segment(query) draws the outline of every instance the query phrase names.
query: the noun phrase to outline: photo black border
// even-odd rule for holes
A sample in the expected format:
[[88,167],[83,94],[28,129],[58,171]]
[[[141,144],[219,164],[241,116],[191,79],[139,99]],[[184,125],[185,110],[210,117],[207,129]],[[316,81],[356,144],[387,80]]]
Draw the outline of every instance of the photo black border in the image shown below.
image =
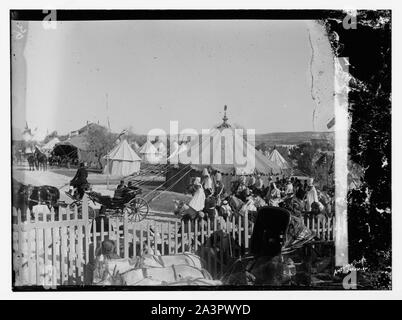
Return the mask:
[[[197,10],[153,9],[145,9],[121,10],[113,9],[109,10],[101,9],[90,9],[92,10],[81,9],[75,10],[55,9],[57,13],[57,21],[77,21],[134,20],[323,20],[335,18],[343,14],[341,10],[310,10],[300,9],[296,10],[248,9]],[[15,286],[12,278],[12,288],[13,292],[38,292],[61,291],[195,291],[270,291],[274,290],[287,291],[337,291],[337,289],[316,287],[266,286],[259,285],[249,286],[147,286],[136,287],[110,286],[105,287],[93,286],[59,286],[54,289],[46,289],[41,286]],[[11,21],[42,21],[48,13],[44,13],[43,10],[32,10],[10,9],[10,65],[11,67]],[[12,70],[10,66],[10,101],[12,102]],[[12,149],[12,126],[10,124],[11,140],[10,148]],[[12,125],[12,105],[10,105],[10,117]],[[12,150],[11,151],[11,164],[12,162]],[[11,178],[12,176],[12,165],[11,167]],[[53,10],[49,8],[45,10]]]

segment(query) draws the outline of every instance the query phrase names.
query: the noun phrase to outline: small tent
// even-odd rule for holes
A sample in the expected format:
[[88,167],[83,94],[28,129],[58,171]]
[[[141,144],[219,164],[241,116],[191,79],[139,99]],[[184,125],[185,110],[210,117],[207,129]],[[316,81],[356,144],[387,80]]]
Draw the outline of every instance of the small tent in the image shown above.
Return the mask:
[[50,153],[52,151],[56,144],[60,142],[60,140],[56,137],[54,137],[54,138],[47,142],[42,148],[43,151],[47,153]]
[[291,168],[287,161],[284,158],[279,152],[279,151],[274,148],[274,149],[268,157],[268,159],[272,162],[276,164],[284,171],[290,170]]
[[139,171],[140,167],[141,159],[129,145],[124,138],[120,143],[111,150],[105,158],[107,162],[103,172],[113,176],[128,176]]
[[158,140],[153,144],[157,151],[158,158],[159,157],[166,157],[167,149],[165,145],[161,140]]
[[149,141],[145,141],[147,142],[143,145],[141,147],[138,151],[139,155],[140,154],[143,161],[154,164],[158,163],[160,160],[158,156],[158,152],[154,145]]
[[27,146],[29,147],[26,147],[24,152],[25,154],[26,155],[33,154],[35,150],[34,147]]

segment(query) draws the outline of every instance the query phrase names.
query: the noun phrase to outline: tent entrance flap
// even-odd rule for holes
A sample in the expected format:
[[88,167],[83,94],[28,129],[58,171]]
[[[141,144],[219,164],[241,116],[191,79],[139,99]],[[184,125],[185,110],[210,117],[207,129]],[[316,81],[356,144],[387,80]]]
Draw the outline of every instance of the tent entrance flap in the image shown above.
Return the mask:
[[77,148],[71,145],[56,145],[51,153],[55,156],[63,157],[67,157],[71,159],[78,159],[78,152]]

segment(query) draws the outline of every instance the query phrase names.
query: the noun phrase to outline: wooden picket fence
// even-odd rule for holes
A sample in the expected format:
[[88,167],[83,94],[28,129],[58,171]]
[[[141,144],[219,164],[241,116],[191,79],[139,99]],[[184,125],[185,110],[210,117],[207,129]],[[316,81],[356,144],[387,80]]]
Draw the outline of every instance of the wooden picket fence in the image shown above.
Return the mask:
[[[139,223],[131,223],[125,214],[119,218],[95,220],[91,219],[88,214],[88,201],[84,199],[82,209],[59,208],[58,218],[53,210],[36,213],[34,219],[30,218],[29,210],[24,216],[19,210],[13,209],[13,260],[14,286],[27,286],[36,285],[51,288],[62,285],[90,285],[92,281],[92,272],[97,250],[104,239],[110,239],[115,242],[120,256],[126,258],[140,255],[146,250],[152,250],[156,253],[163,255],[168,255],[191,252],[200,256],[205,267],[215,279],[222,275],[233,260],[247,253],[253,228],[253,224],[246,215],[242,217],[233,217],[228,219],[218,218],[187,222],[171,219],[162,221],[152,220],[146,220]],[[334,224],[332,219],[316,220],[318,219],[305,219],[305,224],[316,233],[321,240],[332,241],[334,237]]]

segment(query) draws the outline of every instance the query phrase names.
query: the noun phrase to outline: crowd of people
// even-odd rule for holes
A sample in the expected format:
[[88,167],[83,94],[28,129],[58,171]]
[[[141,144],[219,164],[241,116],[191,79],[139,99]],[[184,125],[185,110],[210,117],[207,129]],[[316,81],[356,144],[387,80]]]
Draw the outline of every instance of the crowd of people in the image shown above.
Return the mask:
[[66,155],[64,156],[50,155],[48,159],[49,164],[50,166],[59,167],[67,167],[65,168],[75,167],[79,165],[79,161],[78,158],[73,158]]
[[234,210],[239,209],[236,201],[240,202],[243,210],[256,211],[259,207],[267,205],[277,207],[287,207],[293,211],[296,210],[302,215],[324,215],[328,217],[333,216],[334,212],[333,193],[325,187],[321,190],[316,189],[313,177],[303,181],[293,177],[269,177],[267,183],[264,183],[263,177],[259,174],[247,176],[234,176],[228,187],[224,185],[221,172],[212,172],[205,168],[202,173],[201,177],[195,177],[189,188],[192,197],[188,205],[197,211],[202,211],[210,215],[224,213],[223,215],[230,215]]

